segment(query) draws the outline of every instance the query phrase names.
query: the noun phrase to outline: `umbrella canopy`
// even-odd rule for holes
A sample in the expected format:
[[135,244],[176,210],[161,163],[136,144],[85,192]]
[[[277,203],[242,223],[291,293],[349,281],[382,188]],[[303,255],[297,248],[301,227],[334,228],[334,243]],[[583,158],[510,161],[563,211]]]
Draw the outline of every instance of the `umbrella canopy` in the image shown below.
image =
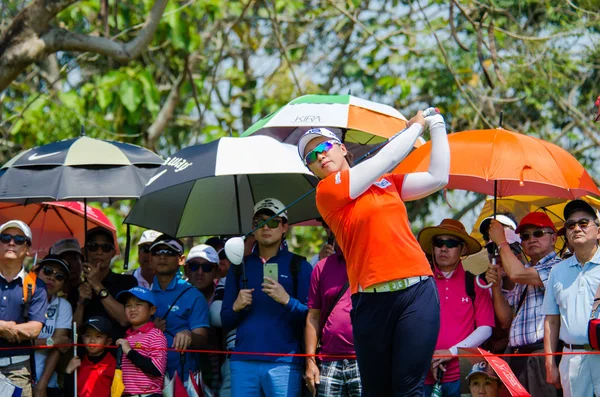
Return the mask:
[[147,181],[162,163],[162,159],[154,153],[142,147],[120,142],[100,140],[83,136],[76,139],[63,140],[27,150],[17,155],[0,168],[0,201],[18,202],[24,204],[34,202],[74,200],[82,200],[111,202],[124,199],[134,199],[139,197]]
[[[503,197],[518,195],[540,195],[568,199],[573,199],[590,194],[598,196],[600,192],[590,176],[580,163],[569,153],[556,145],[533,137],[502,129],[468,131],[452,134],[448,137],[451,155],[450,176],[446,189],[459,189]],[[428,142],[408,156],[393,172],[403,174],[428,170],[432,143]]]
[[[406,127],[407,119],[397,110],[389,106],[348,95],[305,95],[293,100],[278,110],[258,121],[243,133],[242,137],[253,135],[265,135],[270,136],[282,142],[296,145],[303,133],[314,127],[326,127],[331,129],[347,146],[354,155],[361,155],[365,153],[376,145],[382,143]],[[423,144],[425,140],[419,139],[415,145],[417,147]]]
[[[80,202],[47,202],[34,204],[24,205],[13,203],[0,203],[0,224],[13,219],[20,220],[28,224],[32,232],[32,245],[30,254],[47,254],[50,248],[56,241],[66,238],[76,238],[82,247],[85,243],[84,219],[84,204]],[[88,230],[98,226],[106,228],[112,232],[115,240],[117,242],[116,228],[100,209],[87,206],[87,226]],[[116,249],[118,254],[118,245]]]
[[[207,144],[188,147],[168,158],[149,181],[145,190],[124,222],[160,231],[177,237],[215,235],[238,235],[252,231],[253,205],[264,198],[276,198],[287,205],[313,189],[318,182],[298,157],[296,147],[265,136],[256,136],[245,138],[222,138]],[[289,223],[296,223],[319,217],[313,192],[306,200],[302,200],[288,211]]]

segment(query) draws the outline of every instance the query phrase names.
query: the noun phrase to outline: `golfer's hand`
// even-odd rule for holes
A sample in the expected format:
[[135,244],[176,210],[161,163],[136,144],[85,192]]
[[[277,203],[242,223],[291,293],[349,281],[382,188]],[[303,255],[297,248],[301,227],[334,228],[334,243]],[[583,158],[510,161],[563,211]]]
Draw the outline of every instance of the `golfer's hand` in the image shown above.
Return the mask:
[[306,366],[305,377],[306,385],[308,389],[313,396],[316,396],[318,386],[320,383],[320,372],[314,357],[309,357],[306,361]]
[[422,111],[418,111],[417,114],[410,119],[407,124],[407,128],[413,125],[414,124],[420,124],[423,130],[424,130],[425,124],[425,119],[423,116]]
[[254,289],[241,289],[238,294],[238,296],[233,305],[233,309],[236,313],[241,311],[246,307],[252,304],[252,294],[254,291]]
[[184,330],[177,333],[174,338],[172,348],[176,349],[177,350],[183,350],[187,348],[191,345],[192,341],[192,335],[191,331],[187,330]]
[[268,295],[277,302],[281,304],[285,305],[289,302],[290,298],[289,294],[285,290],[281,284],[269,277],[264,277],[265,282],[262,285],[263,289],[261,290]]
[[489,232],[488,232],[491,240],[498,246],[506,242],[504,227],[501,223],[494,219],[490,222]]
[[554,385],[557,389],[561,389],[562,388],[560,378],[560,374],[557,366],[553,364],[554,365],[550,366],[546,365],[546,380],[548,384],[550,384]]

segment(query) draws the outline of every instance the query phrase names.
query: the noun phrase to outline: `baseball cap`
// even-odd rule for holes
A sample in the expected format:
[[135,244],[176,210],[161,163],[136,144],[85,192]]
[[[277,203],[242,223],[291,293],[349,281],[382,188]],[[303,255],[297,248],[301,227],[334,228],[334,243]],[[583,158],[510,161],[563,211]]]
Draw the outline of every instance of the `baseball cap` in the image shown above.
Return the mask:
[[184,249],[181,240],[172,237],[168,235],[163,234],[157,238],[151,246],[150,248],[151,252],[155,248],[161,245],[164,245],[170,248],[179,253],[179,255],[183,255]]
[[83,332],[87,327],[91,327],[95,329],[99,332],[107,335],[111,335],[112,330],[112,326],[110,321],[106,317],[98,316],[93,316],[86,321],[81,328]]
[[68,276],[70,273],[70,265],[59,256],[54,254],[50,254],[45,257],[42,260],[39,264],[40,266],[39,268],[44,265],[57,264],[61,266],[63,266],[62,267]]
[[0,233],[1,233],[10,228],[16,228],[22,231],[24,234],[29,240],[30,244],[32,239],[32,234],[31,230],[28,225],[24,222],[19,220],[10,220],[0,226]]
[[102,235],[106,237],[111,243],[111,244],[115,245],[114,236],[112,232],[106,228],[101,226],[98,226],[94,228],[87,231],[86,238],[88,240],[90,240],[94,237],[98,235]]
[[186,259],[186,263],[193,259],[199,258],[204,259],[209,262],[215,264],[219,264],[219,258],[218,254],[214,248],[208,245],[204,244],[199,244],[201,245],[194,246],[189,252]]
[[587,213],[593,216],[600,221],[600,215],[597,210],[588,203],[582,200],[577,199],[571,201],[565,206],[563,214],[564,216],[564,220],[566,221],[572,213],[578,211],[582,211]]
[[330,130],[326,128],[314,128],[305,132],[302,136],[298,142],[298,150],[300,158],[304,158],[305,150],[306,147],[310,141],[316,138],[323,137],[331,139],[336,141],[340,144],[342,143],[340,139]]
[[144,244],[149,243],[153,243],[162,233],[159,232],[154,230],[147,230],[143,232],[141,237],[137,244],[138,246]]
[[125,304],[128,297],[133,296],[139,299],[147,302],[153,306],[157,306],[153,295],[151,291],[145,288],[139,287],[135,287],[128,290],[125,290],[118,293],[116,298],[119,303]]
[[499,380],[499,378],[490,365],[486,361],[482,361],[475,364],[466,378],[467,383],[471,377],[477,374],[481,374],[485,375],[490,378],[495,380]]
[[[511,219],[507,216],[502,214],[496,214],[495,219],[502,224],[514,230],[518,229],[517,228],[517,224]],[[492,216],[486,218],[480,223],[479,230],[482,235],[486,236],[491,222],[495,218]]]
[[530,225],[540,227],[546,227],[551,229],[556,232],[556,229],[552,221],[549,217],[545,212],[531,212],[521,219],[518,226],[515,231],[516,233],[520,233],[523,227]]
[[83,257],[80,245],[77,239],[72,238],[63,239],[58,241],[54,243],[50,249],[50,254],[57,255],[61,255],[67,252],[75,252]]
[[[272,198],[267,198],[260,201],[254,206],[254,210],[253,212],[254,216],[259,212],[263,210],[268,210],[276,214],[285,208],[282,202],[276,199]],[[288,219],[287,211],[283,211],[278,215],[283,218]]]

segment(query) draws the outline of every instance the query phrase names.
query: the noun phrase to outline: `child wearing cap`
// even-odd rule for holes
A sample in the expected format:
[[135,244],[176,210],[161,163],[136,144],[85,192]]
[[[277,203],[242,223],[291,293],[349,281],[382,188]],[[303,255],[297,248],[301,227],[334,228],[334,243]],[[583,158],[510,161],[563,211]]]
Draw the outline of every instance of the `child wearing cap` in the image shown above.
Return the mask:
[[105,347],[112,345],[112,338],[109,336],[112,332],[110,320],[104,317],[96,316],[90,318],[81,328],[81,333],[85,348],[87,354],[81,359],[75,356],[69,363],[66,370],[66,374],[72,374],[77,368],[77,397],[109,397],[111,394],[111,387],[116,366],[116,361],[113,355],[109,354]]
[[136,287],[118,294],[117,300],[125,306],[125,314],[132,327],[126,333],[125,339],[118,339],[116,344],[122,347],[123,355],[122,367],[123,375],[123,382],[125,386],[124,395],[161,396],[167,361],[167,341],[162,331],[155,327],[150,318],[156,313],[156,306],[151,291],[140,287]]

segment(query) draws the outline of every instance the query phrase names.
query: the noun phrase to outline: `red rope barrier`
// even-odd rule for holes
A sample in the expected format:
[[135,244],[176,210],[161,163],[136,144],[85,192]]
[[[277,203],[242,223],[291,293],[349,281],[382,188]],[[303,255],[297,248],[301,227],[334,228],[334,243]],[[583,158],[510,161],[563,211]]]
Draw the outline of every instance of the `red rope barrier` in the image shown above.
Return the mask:
[[[356,355],[309,354],[303,354],[259,352],[240,352],[217,350],[193,349],[178,350],[171,348],[153,350],[160,350],[183,353],[198,353],[222,355],[246,355],[276,357],[312,357],[338,359],[355,359]],[[574,355],[599,355],[600,351],[578,351],[576,352],[535,353],[521,354],[509,353],[497,354],[492,354],[492,356],[503,357],[530,357],[551,356]],[[0,351],[35,349],[70,348],[75,346],[80,347],[84,347],[88,346],[97,347],[101,346],[108,349],[114,349],[118,346],[108,346],[92,344],[61,344],[63,345],[43,346],[32,346],[6,347],[0,348]],[[483,356],[479,354],[459,354],[455,355],[433,355],[434,358],[478,358]],[[142,346],[141,350],[145,350]]]

